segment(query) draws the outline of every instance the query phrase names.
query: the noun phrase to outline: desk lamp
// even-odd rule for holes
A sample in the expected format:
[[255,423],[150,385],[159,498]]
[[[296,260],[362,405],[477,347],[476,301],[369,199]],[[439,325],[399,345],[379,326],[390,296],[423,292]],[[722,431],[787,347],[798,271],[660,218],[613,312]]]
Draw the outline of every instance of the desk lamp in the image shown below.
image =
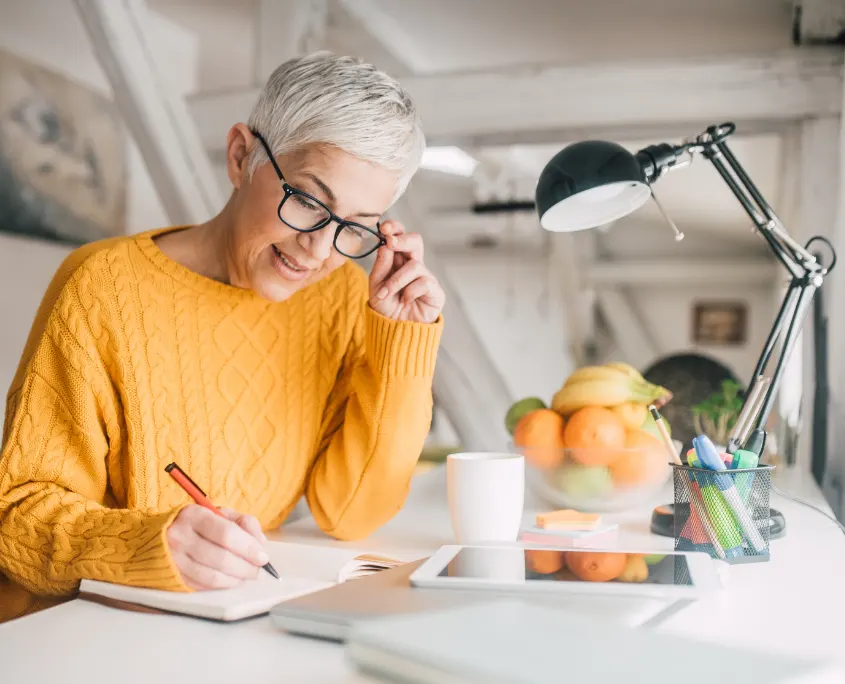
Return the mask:
[[[676,241],[684,238],[653,194],[652,185],[668,171],[688,166],[697,154],[710,161],[750,217],[756,229],[791,277],[788,289],[759,358],[727,447],[729,454],[740,448],[756,453],[762,460],[766,439],[766,426],[786,364],[795,345],[814,294],[836,263],[835,249],[823,236],[814,236],[803,246],[790,237],[782,223],[728,147],[727,138],[737,130],[733,122],[708,127],[704,132],[682,144],[662,143],[648,146],[633,154],[615,142],[588,140],[567,146],[552,158],[541,173],[536,190],[536,206],[543,229],[555,232],[572,232],[605,225],[635,211],[651,197],[674,231]],[[807,250],[816,242],[824,243],[831,251],[830,265],[826,266]],[[774,371],[769,379],[763,376],[775,348],[780,341],[780,350]]]

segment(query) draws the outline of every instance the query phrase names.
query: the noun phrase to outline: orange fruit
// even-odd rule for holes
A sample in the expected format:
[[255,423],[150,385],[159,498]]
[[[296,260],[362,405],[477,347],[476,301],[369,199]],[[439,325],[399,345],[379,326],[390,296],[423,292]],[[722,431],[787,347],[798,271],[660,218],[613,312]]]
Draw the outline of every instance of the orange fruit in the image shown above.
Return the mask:
[[613,482],[618,485],[633,485],[656,480],[670,458],[661,442],[651,434],[641,429],[628,429],[625,433],[625,449],[619,452],[619,456],[610,466],[610,472]]
[[559,580],[564,581],[578,581],[578,579],[565,564],[561,569],[554,573],[554,577]]
[[526,414],[519,420],[514,430],[514,444],[519,447],[526,460],[537,468],[547,469],[557,466],[564,460],[564,437],[565,421],[561,415],[550,409],[537,409]]
[[560,570],[564,565],[563,551],[528,549],[525,552],[528,569],[539,574],[551,574]]
[[566,562],[568,567],[577,578],[584,581],[599,582],[605,582],[613,580],[621,575],[627,564],[627,554],[623,553],[601,552],[571,552],[566,552]]
[[611,410],[601,407],[585,407],[572,414],[567,422],[564,433],[564,440],[573,460],[587,466],[607,466],[617,458],[619,449],[625,445],[625,426],[621,419]]

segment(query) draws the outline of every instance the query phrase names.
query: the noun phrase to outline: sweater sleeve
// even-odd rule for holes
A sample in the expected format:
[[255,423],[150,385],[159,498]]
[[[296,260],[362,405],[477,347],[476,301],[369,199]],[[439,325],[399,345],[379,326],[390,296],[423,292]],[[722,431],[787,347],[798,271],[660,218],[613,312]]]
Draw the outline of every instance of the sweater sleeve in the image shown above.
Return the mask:
[[109,508],[110,494],[107,465],[118,463],[119,455],[110,451],[110,443],[117,444],[120,427],[117,417],[119,398],[108,377],[101,353],[103,330],[96,337],[91,328],[91,318],[72,287],[63,292],[42,325],[43,332],[31,344],[8,398],[0,463],[0,572],[37,595],[66,595],[72,593],[83,578],[172,590],[188,591],[170,557],[165,537],[166,529],[179,510],[162,511]]
[[442,317],[432,324],[396,321],[381,316],[364,303],[364,311],[356,323],[351,342],[326,412],[322,444],[307,484],[306,497],[315,520],[324,532],[339,539],[351,540],[366,537],[394,516],[404,503],[415,467],[430,427],[433,407],[432,382],[443,324]]

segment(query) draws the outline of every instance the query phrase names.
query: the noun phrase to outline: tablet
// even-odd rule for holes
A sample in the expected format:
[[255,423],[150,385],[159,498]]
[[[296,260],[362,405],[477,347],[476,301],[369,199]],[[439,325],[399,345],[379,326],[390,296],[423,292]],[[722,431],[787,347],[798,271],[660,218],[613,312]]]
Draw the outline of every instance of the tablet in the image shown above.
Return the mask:
[[705,553],[667,551],[663,553],[590,549],[566,550],[538,547],[446,545],[442,547],[410,576],[412,586],[436,588],[449,588],[537,592],[569,592],[634,595],[676,599],[695,599],[708,592],[723,588],[713,560]]

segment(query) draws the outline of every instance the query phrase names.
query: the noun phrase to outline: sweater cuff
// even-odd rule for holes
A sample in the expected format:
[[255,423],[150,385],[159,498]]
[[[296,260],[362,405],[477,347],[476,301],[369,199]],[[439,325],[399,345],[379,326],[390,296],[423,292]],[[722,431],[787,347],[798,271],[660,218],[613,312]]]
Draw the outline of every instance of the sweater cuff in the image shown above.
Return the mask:
[[184,581],[181,574],[172,557],[167,540],[167,532],[169,527],[183,508],[190,504],[186,503],[171,510],[151,515],[144,522],[143,541],[126,564],[122,583],[132,586],[180,592],[189,592],[193,591]]
[[443,327],[443,319],[442,315],[432,324],[404,321],[398,321],[385,317],[367,306],[365,317],[365,342],[368,359],[374,369],[386,377],[433,377]]

